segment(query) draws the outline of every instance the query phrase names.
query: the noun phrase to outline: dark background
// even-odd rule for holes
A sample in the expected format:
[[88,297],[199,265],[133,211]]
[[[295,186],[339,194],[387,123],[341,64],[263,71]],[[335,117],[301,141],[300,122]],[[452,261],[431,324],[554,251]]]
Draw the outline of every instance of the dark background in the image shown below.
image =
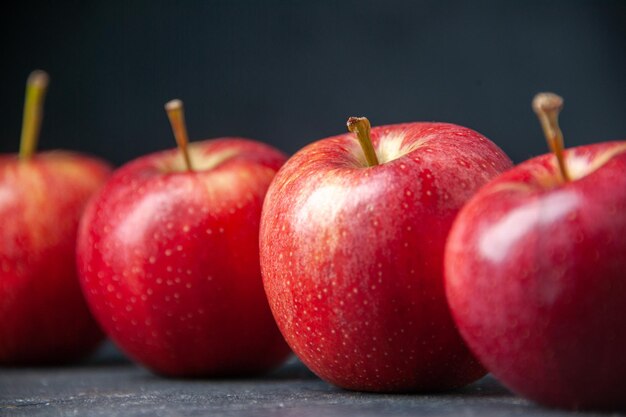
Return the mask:
[[131,1],[123,2],[14,2],[0,10],[1,59],[0,96],[0,152],[16,152],[18,144],[25,79],[32,68],[46,69],[51,76],[40,149],[67,148],[91,152],[119,164],[148,152],[175,146],[162,104],[175,97],[185,100],[190,137],[197,139],[227,135],[240,135],[269,142],[290,153],[319,138],[344,132],[347,115],[367,115],[374,125],[419,120],[449,121],[475,128],[497,143],[517,162],[546,151],[542,136],[529,102],[536,91],[552,90],[566,97],[566,107],[561,119],[568,146],[613,139],[626,139],[626,2],[614,1],[465,1]]

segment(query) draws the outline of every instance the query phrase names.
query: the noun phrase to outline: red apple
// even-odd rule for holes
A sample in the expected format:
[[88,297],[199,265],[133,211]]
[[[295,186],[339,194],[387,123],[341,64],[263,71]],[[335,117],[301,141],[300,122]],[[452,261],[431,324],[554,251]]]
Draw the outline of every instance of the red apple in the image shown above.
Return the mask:
[[81,224],[78,247],[78,260],[82,286],[92,309],[105,331],[129,356],[158,373],[173,376],[213,376],[261,372],[277,365],[290,353],[272,317],[263,289],[259,263],[258,235],[262,203],[269,184],[286,157],[277,150],[259,142],[238,138],[223,138],[193,143],[187,148],[180,101],[168,103],[168,111],[184,157],[175,149],[144,156],[120,168],[89,206]]
[[455,328],[446,303],[442,276],[444,243],[449,229],[459,209],[473,193],[490,179],[511,166],[511,162],[499,148],[483,136],[467,128],[445,123],[414,123],[383,126],[372,129],[370,142],[367,118],[350,118],[349,125],[363,145],[363,151],[352,133],[316,141],[295,154],[278,173],[268,191],[261,222],[261,264],[265,289],[275,318],[290,347],[312,371],[328,382],[351,390],[388,391],[440,390],[462,386],[483,376],[483,369],[470,353]]
[[488,184],[470,200],[457,217],[447,244],[445,265],[447,294],[457,325],[468,344],[489,371],[515,392],[542,404],[571,408],[617,408],[626,406],[626,179],[626,142],[609,142],[562,151],[562,138],[555,119],[562,102],[558,96],[540,94],[534,103],[558,159],[549,154],[526,161]]
[[77,154],[57,151],[34,154],[41,121],[43,100],[48,81],[47,75],[39,70],[31,74],[28,83],[20,155],[0,155],[0,280],[0,365],[34,365],[60,363],[77,359],[91,352],[102,338],[102,334],[90,314],[81,292],[75,268],[75,254],[76,236],[79,219],[88,198],[103,183],[111,170],[103,161]]

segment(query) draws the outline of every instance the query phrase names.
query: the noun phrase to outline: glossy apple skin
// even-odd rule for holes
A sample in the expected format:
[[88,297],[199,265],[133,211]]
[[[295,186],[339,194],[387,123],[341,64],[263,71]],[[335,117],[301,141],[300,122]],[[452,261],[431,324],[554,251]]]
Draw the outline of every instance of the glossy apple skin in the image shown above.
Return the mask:
[[[570,408],[617,408],[626,406],[626,211],[626,142],[610,142],[566,150],[568,164],[579,178],[565,185],[557,183],[559,176],[553,155],[544,155],[521,164],[484,187],[461,211],[452,229],[446,251],[446,290],[453,314],[464,338],[486,368],[511,389],[523,396],[546,405]],[[591,173],[592,164],[608,161]]]
[[104,182],[110,173],[110,167],[100,160],[67,152],[41,152],[26,161],[19,161],[16,155],[0,155],[0,365],[9,366],[58,364],[78,359],[90,353],[101,340],[103,336],[87,307],[79,286],[75,264],[75,251],[78,222],[87,200]]
[[326,381],[346,389],[384,392],[441,390],[462,386],[481,377],[485,372],[470,353],[455,328],[446,303],[442,276],[444,242],[453,220],[462,204],[481,186],[512,164],[499,148],[478,133],[463,127],[440,123],[413,123],[372,128],[372,141],[383,164],[366,169],[358,143],[352,133],[317,141],[300,151],[285,164],[272,183],[265,202],[261,226],[261,264],[265,288],[274,316],[290,347],[310,369]]
[[181,154],[175,149],[142,157],[119,169],[87,209],[79,234],[78,259],[82,286],[95,315],[108,335],[132,358],[158,373],[171,376],[215,376],[257,373],[270,369],[285,359],[289,350],[275,324],[263,291],[259,262],[258,234],[262,203],[270,182],[286,158],[282,153],[262,143],[236,138],[223,138],[190,144],[191,157],[197,167],[193,172],[181,170]]

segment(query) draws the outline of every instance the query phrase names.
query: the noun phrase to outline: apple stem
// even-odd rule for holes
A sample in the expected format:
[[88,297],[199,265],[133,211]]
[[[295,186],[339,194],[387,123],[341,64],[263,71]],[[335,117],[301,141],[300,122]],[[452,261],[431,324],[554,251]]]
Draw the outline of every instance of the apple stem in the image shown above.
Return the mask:
[[180,99],[175,99],[165,103],[165,108],[178,146],[183,156],[186,167],[188,171],[192,171],[193,169],[188,149],[188,143],[189,143],[186,125],[184,115],[184,110],[183,103]]
[[563,98],[553,93],[539,93],[534,98],[532,104],[532,108],[537,115],[540,122],[549,147],[556,157],[561,175],[565,183],[571,181],[571,177],[567,168],[564,157],[564,144],[563,135],[558,122],[558,116],[563,107]]
[[379,162],[371,140],[370,134],[371,126],[369,120],[365,117],[350,117],[347,122],[347,126],[349,131],[356,134],[360,145],[362,149],[369,167],[379,165]]
[[31,158],[36,149],[43,117],[43,108],[45,95],[49,82],[49,77],[47,73],[41,70],[35,70],[29,75],[26,85],[26,90],[23,114],[23,119],[20,143],[19,158],[23,160],[27,160]]

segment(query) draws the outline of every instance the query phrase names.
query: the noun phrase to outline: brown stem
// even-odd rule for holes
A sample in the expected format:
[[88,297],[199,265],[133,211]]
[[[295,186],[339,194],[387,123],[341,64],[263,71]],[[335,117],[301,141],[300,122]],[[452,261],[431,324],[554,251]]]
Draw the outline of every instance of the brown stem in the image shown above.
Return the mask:
[[571,181],[571,177],[567,168],[564,157],[564,146],[563,135],[558,122],[558,116],[563,106],[563,99],[559,96],[553,93],[539,93],[534,98],[532,104],[532,108],[537,115],[540,122],[549,147],[556,157],[561,175],[565,183]]
[[179,148],[183,156],[187,170],[192,171],[193,169],[188,149],[188,145],[189,141],[185,121],[183,103],[180,99],[174,99],[165,104],[165,108],[176,140]]
[[368,166],[375,166],[379,164],[377,156],[371,140],[370,133],[371,126],[369,120],[365,117],[350,117],[347,122],[347,126],[349,131],[356,134],[361,147],[364,153]]

